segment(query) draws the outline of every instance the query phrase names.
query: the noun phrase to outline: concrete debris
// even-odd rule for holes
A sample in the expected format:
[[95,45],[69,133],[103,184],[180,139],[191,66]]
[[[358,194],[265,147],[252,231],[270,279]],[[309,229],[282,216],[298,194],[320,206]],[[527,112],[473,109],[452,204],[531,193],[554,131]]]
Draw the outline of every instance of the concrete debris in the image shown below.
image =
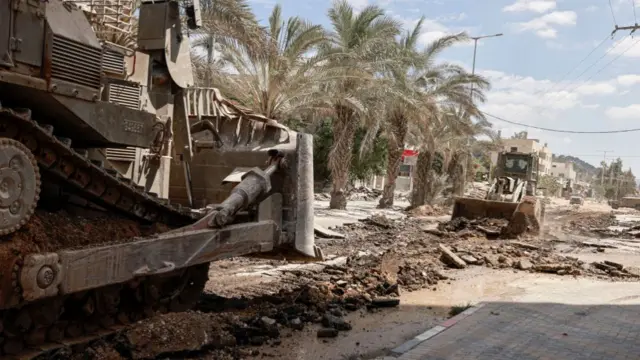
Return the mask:
[[445,263],[450,266],[461,269],[467,266],[466,262],[459,257],[450,249],[447,246],[440,244],[439,247],[442,253],[441,259]]
[[371,304],[368,306],[378,308],[383,308],[394,307],[399,306],[400,302],[400,300],[396,298],[377,298],[372,300]]
[[369,224],[377,226],[383,228],[388,229],[394,227],[394,221],[381,214],[377,214],[369,217],[365,219],[359,220],[365,224]]
[[326,228],[318,224],[314,224],[314,231],[316,235],[323,238],[338,239],[344,239],[345,235],[332,230]]
[[481,219],[471,220],[462,217],[438,224],[438,230],[444,233],[449,237],[453,236],[462,237],[477,237],[498,238],[503,233],[503,229],[509,224],[508,220],[502,219]]
[[522,259],[518,261],[517,264],[518,269],[523,270],[529,270],[533,268],[533,264],[528,260],[526,259]]
[[441,216],[448,214],[449,212],[440,206],[436,205],[433,206],[429,205],[423,205],[407,210],[408,216],[417,217]]

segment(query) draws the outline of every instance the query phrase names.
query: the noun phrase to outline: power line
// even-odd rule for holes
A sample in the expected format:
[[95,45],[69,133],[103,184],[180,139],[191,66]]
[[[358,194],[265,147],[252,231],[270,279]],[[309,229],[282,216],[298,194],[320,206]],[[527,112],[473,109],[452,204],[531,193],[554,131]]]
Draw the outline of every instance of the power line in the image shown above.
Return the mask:
[[[627,35],[617,42],[611,47],[599,58],[575,78],[574,81],[575,81],[583,75],[589,70],[597,64],[618,46],[619,46],[628,35]],[[602,71],[609,65],[614,61],[618,59],[621,55],[619,54],[616,58],[608,63],[594,74],[591,75],[588,79],[583,82],[585,83],[580,84],[576,87],[568,91],[569,93],[576,90],[581,87],[585,85],[589,80]],[[567,85],[556,92],[560,92],[565,90],[572,84]],[[626,53],[630,49],[626,49],[622,54]],[[633,43],[632,47],[635,45]]]
[[609,0],[609,5],[612,17],[614,24],[615,25],[617,26],[617,23],[614,12],[611,0]]
[[505,119],[485,112],[480,112],[483,114],[494,119],[515,125],[536,129],[544,131],[560,133],[585,134],[606,134],[623,133],[636,132],[640,131],[640,128],[636,128],[617,130],[590,131],[579,131],[573,130],[555,129],[549,128],[530,125],[518,122]]
[[[589,76],[583,83],[576,86],[571,89],[567,89],[564,87],[556,92],[566,91],[564,94],[558,94],[560,95],[550,102],[553,103],[565,98],[569,95],[574,91],[579,89],[587,85],[589,81],[606,69],[606,68],[621,57],[626,53],[637,45],[640,41],[640,38],[632,44],[632,45],[612,59],[597,71]],[[604,54],[596,63],[605,56],[622,42],[627,37],[624,37]],[[547,102],[546,106],[547,108],[549,104]],[[580,76],[586,72],[585,70]]]
[[[550,87],[544,90],[540,90],[534,93],[534,95],[550,92],[552,89],[559,85],[572,73],[583,63],[597,50],[611,37],[608,35],[595,47],[581,60],[572,68],[560,78],[560,80]],[[611,49],[593,64],[586,69],[585,72],[593,66],[603,58]],[[574,79],[574,81],[581,76],[584,72],[583,72]]]

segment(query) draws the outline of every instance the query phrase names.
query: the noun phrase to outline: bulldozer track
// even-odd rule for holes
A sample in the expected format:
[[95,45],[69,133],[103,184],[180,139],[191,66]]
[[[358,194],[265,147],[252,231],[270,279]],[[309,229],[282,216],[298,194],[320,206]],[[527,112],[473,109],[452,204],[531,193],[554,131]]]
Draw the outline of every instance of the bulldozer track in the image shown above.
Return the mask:
[[208,279],[209,264],[205,263],[162,276],[151,276],[143,279],[136,284],[116,285],[83,293],[51,298],[29,304],[23,308],[6,310],[0,313],[2,333],[0,340],[0,358],[21,360],[32,359],[68,359],[72,353],[82,350],[83,345],[88,345],[100,339],[111,337],[125,330],[138,321],[164,313],[185,311],[195,306]]
[[158,222],[173,226],[182,226],[191,223],[195,218],[190,209],[176,204],[170,204],[168,200],[158,198],[156,194],[145,192],[144,188],[121,176],[115,170],[105,169],[103,163],[90,160],[87,155],[87,150],[73,148],[71,139],[59,137],[55,135],[53,126],[33,120],[29,109],[17,109],[3,108],[0,103],[0,137],[17,140],[29,149],[36,159],[42,176],[50,176],[59,181],[72,193],[114,212],[126,215],[142,222]]

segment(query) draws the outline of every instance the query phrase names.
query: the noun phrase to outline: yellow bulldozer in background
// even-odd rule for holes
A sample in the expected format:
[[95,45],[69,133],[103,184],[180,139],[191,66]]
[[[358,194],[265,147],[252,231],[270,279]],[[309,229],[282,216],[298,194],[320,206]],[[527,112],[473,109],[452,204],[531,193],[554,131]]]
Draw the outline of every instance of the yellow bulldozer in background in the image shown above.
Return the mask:
[[502,236],[506,237],[515,236],[528,232],[536,234],[541,230],[544,220],[544,203],[538,199],[536,194],[538,178],[538,157],[535,153],[501,152],[498,156],[495,178],[483,198],[465,197],[459,197],[455,199],[452,216],[452,220],[461,217],[471,220],[484,218],[509,220],[508,225],[502,229]]

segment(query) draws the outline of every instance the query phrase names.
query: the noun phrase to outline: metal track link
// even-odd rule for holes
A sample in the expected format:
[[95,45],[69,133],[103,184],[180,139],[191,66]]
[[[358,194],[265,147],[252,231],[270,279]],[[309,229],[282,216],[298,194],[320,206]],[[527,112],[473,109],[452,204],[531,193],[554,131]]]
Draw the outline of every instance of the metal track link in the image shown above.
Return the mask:
[[209,264],[205,263],[160,276],[150,276],[132,283],[106,287],[79,294],[74,294],[42,300],[18,309],[0,311],[0,359],[29,359],[46,360],[68,359],[74,351],[99,339],[105,338],[127,329],[132,323],[164,313],[185,311],[192,308],[197,304],[208,278]]
[[53,126],[46,124],[40,124],[31,119],[31,111],[27,109],[15,109],[3,108],[0,104],[0,136],[20,141],[33,153],[37,160],[43,176],[51,175],[69,186],[76,194],[105,208],[134,218],[140,221],[149,222],[158,222],[173,226],[182,226],[193,222],[195,217],[188,208],[178,205],[172,205],[167,201],[145,192],[143,187],[135,185],[129,179],[123,178],[115,172],[104,168],[87,158],[85,149],[76,150],[71,147],[71,139],[55,137]]

